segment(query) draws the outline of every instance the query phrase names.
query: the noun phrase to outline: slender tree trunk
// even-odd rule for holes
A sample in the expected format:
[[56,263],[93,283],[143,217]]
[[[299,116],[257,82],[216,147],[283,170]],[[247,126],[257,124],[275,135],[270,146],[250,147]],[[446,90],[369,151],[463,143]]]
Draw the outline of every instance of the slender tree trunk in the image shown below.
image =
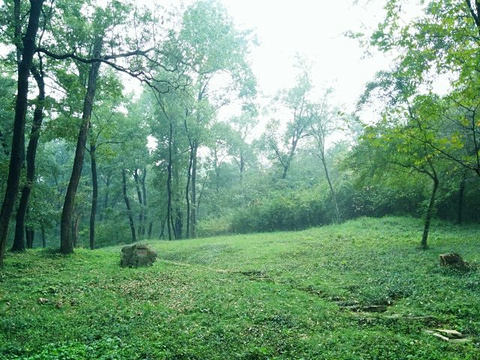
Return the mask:
[[72,224],[72,228],[71,230],[73,242],[73,247],[75,247],[77,246],[79,230],[80,218],[81,218],[80,214],[78,214],[74,209],[74,220]]
[[244,173],[245,165],[245,161],[243,153],[241,154],[240,155],[239,169],[240,173],[240,181],[241,185],[243,185]]
[[26,184],[22,189],[20,201],[16,216],[15,233],[12,251],[21,251],[25,250],[25,243],[24,239],[25,227],[25,221],[31,193],[35,180],[35,167],[36,155],[40,133],[41,126],[43,121],[43,112],[45,96],[45,86],[42,74],[33,66],[32,66],[31,70],[37,83],[39,92],[37,99],[37,103],[35,108],[32,127],[29,141],[27,149],[27,154],[26,159],[27,165]]
[[27,107],[28,84],[29,72],[35,51],[35,40],[38,29],[43,0],[30,0],[31,7],[29,13],[29,19],[27,29],[23,41],[22,59],[18,69],[18,77],[17,92],[13,130],[12,146],[6,190],[0,213],[0,268],[4,267],[3,266],[9,225],[19,187],[20,178],[24,157],[24,142],[25,122]]
[[96,146],[94,142],[91,142],[90,147],[91,172],[92,182],[92,195],[91,204],[90,223],[89,246],[92,251],[95,247],[95,233],[96,219],[98,196],[98,180],[96,158]]
[[153,224],[153,220],[151,220],[149,224],[148,231],[148,237],[150,240],[152,236]]
[[461,225],[463,222],[463,212],[464,198],[466,187],[466,179],[467,173],[465,172],[464,171],[463,176],[460,185],[458,196],[457,217],[457,224]]
[[25,229],[27,244],[27,248],[29,249],[33,249],[34,237],[34,229],[31,227],[27,226]]
[[[148,215],[147,204],[147,197],[146,182],[146,178],[147,174],[146,167],[144,167],[143,170],[142,175],[140,179],[142,193],[143,203],[142,212],[143,210],[143,228],[142,235],[145,236],[147,232]],[[150,234],[148,234],[148,237],[150,237]]]
[[[86,143],[90,125],[90,121],[96,89],[96,85],[98,77],[100,62],[94,62],[91,66],[88,79],[87,91],[84,102],[81,126],[78,136],[76,149],[71,177],[68,186],[61,218],[61,237],[60,252],[64,254],[72,253],[74,244],[72,231],[73,213],[76,193],[80,179],[84,158]],[[103,37],[97,37],[94,44],[93,57],[100,58],[103,44]]]
[[289,166],[289,164],[285,164],[284,166],[283,164],[283,170],[281,178],[284,179],[286,179],[287,174]]
[[138,201],[140,205],[140,209],[138,219],[138,225],[137,229],[138,233],[138,237],[141,238],[144,234],[145,233],[144,228],[144,215],[143,202],[143,198],[140,186],[140,179],[138,173],[138,169],[135,169],[134,174],[135,186],[137,194]]
[[42,243],[42,248],[46,248],[46,236],[45,229],[44,225],[41,225],[41,229]]
[[187,179],[185,189],[186,211],[186,235],[185,235],[187,239],[190,238],[190,234],[191,226],[190,228],[191,220],[191,203],[190,199],[191,195],[190,190],[192,174],[193,155],[193,150],[192,145],[190,151],[189,163],[187,173]]
[[103,211],[100,212],[99,221],[103,221],[104,217],[105,209],[107,209],[109,204],[109,192],[110,188],[111,176],[109,175],[108,174],[105,183],[104,194],[105,192],[103,203]]
[[320,159],[322,163],[325,173],[326,178],[330,191],[332,197],[332,201],[334,206],[335,214],[335,222],[339,222],[340,220],[340,214],[339,210],[335,191],[331,180],[326,161],[324,150],[320,150]]
[[430,200],[426,215],[423,234],[421,244],[421,248],[424,250],[428,249],[428,245],[427,243],[430,225],[434,212],[436,195],[438,189],[439,183],[439,179],[435,176],[432,178],[433,182],[433,186]]
[[127,193],[127,191],[126,170],[122,168],[122,177],[123,187],[122,187],[124,198],[125,204],[126,204],[129,221],[132,237],[132,241],[133,243],[137,241],[135,227],[133,217],[131,212],[131,208],[129,199]]
[[195,140],[192,151],[191,186],[191,205],[190,228],[190,238],[196,238],[197,211],[197,198],[196,191],[197,169],[197,158],[198,144]]
[[[172,145],[173,140],[173,125],[170,120],[169,129],[169,141],[168,154],[167,177],[167,217],[166,224],[167,222],[168,239],[172,241],[172,226],[171,222],[172,212],[172,171],[173,153],[172,155],[173,149],[172,150],[173,144]],[[163,234],[163,229],[162,232]]]
[[[168,217],[165,217],[161,224],[160,232],[159,237],[161,239],[163,239],[165,236],[165,224],[168,223]],[[171,240],[170,238],[169,240]]]
[[174,229],[175,239],[177,240],[182,238],[183,226],[182,214],[181,210],[177,207],[175,214],[174,223]]

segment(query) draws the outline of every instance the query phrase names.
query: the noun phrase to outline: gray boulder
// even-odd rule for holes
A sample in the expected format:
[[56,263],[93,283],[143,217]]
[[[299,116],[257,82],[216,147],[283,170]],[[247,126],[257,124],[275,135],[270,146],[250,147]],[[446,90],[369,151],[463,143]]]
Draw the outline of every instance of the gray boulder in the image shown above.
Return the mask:
[[120,265],[123,267],[134,267],[151,266],[155,262],[157,255],[155,251],[148,246],[144,244],[135,244],[133,245],[124,246],[121,251],[121,260]]

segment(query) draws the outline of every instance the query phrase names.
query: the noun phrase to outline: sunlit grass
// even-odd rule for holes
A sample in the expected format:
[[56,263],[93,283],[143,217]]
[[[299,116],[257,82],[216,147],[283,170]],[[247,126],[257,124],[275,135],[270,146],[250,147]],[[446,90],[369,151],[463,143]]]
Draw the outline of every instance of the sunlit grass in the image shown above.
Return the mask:
[[[67,257],[40,250],[17,255],[9,254],[0,279],[0,358],[13,359],[369,359],[480,359],[480,276],[476,266],[480,261],[477,226],[458,227],[443,223],[435,224],[427,252],[418,249],[422,227],[419,220],[405,218],[379,219],[360,219],[340,225],[289,233],[274,233],[178,241],[148,241],[160,255],[153,267],[141,269],[120,269],[119,264],[119,247],[93,251],[78,249],[74,255]],[[438,267],[438,254],[458,251],[473,267],[472,271],[463,274]],[[436,328],[456,329],[470,340],[464,343],[445,342],[424,332]],[[382,312],[370,312],[371,307]]]

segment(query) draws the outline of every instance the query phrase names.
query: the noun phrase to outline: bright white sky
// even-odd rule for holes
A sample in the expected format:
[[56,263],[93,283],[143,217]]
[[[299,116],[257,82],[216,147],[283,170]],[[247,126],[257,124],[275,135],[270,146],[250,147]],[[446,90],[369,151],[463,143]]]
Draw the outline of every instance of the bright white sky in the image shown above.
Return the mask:
[[293,66],[295,54],[305,56],[313,65],[313,83],[320,93],[325,87],[334,87],[336,105],[344,105],[348,110],[352,109],[366,82],[373,79],[375,72],[388,67],[388,61],[380,55],[362,60],[364,53],[356,40],[348,39],[343,35],[346,31],[361,32],[365,26],[372,30],[383,18],[383,9],[384,1],[369,1],[366,6],[354,5],[354,0],[335,0],[331,1],[313,0],[221,0],[238,26],[244,29],[253,29],[261,45],[253,49],[251,61],[261,91],[266,95],[274,95],[279,89],[293,86],[296,73]]

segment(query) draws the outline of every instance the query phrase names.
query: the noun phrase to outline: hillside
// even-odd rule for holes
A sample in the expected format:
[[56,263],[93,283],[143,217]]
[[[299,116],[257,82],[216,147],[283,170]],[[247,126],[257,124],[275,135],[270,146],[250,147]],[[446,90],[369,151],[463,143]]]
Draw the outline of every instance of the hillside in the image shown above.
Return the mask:
[[[480,273],[476,266],[480,261],[478,246],[479,226],[457,227],[444,222],[433,225],[429,251],[418,250],[422,227],[421,220],[394,217],[379,219],[360,219],[339,225],[288,233],[274,233],[180,241],[148,241],[158,252],[159,258],[153,267],[142,269],[122,269],[118,266],[120,247],[92,251],[79,249],[68,258],[44,249],[21,254],[7,254],[4,271],[0,273],[0,359],[480,359]],[[472,266],[471,272],[461,273],[438,267],[438,255],[446,252],[459,252]],[[463,334],[461,342],[445,341],[425,331],[437,329],[457,330]]]

